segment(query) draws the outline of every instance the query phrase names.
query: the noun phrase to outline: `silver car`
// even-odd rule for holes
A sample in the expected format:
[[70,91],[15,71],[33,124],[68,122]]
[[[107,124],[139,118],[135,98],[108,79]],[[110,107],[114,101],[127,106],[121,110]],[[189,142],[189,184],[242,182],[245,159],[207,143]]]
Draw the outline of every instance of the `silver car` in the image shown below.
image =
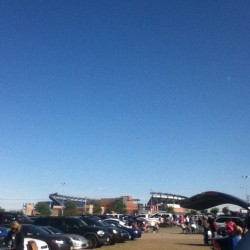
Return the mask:
[[87,239],[83,236],[75,234],[66,234],[56,228],[55,228],[51,226],[38,226],[40,227],[48,232],[48,233],[52,234],[56,234],[65,235],[63,236],[69,237],[73,244],[73,250],[79,250],[88,248],[89,245]]

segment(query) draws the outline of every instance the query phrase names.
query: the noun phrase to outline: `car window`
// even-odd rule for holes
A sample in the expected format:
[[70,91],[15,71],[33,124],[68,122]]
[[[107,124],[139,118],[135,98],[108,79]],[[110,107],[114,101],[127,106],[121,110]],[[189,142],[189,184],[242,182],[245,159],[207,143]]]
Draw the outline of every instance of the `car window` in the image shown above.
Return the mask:
[[91,220],[88,218],[85,217],[81,219],[82,221],[88,225],[91,225]]
[[40,225],[38,224],[43,225],[49,225],[51,221],[49,218],[45,217],[41,217],[34,219],[36,225],[37,224]]
[[85,222],[79,219],[70,218],[66,218],[65,221],[65,227],[68,228],[79,228],[87,225]]
[[217,218],[216,221],[218,223],[224,223],[226,220],[226,218]]
[[215,222],[218,223],[224,223],[228,221],[230,219],[234,222],[236,223],[240,221],[240,218],[235,217],[237,218],[229,217],[220,217],[216,219]]
[[32,221],[28,216],[19,214],[17,216],[18,220],[22,223],[32,223]]
[[107,223],[115,226],[119,226],[119,223],[117,223],[113,221],[104,221]]
[[100,221],[92,219],[90,219],[89,222],[90,224],[88,225],[92,224],[90,225],[96,226],[105,227],[105,225]]

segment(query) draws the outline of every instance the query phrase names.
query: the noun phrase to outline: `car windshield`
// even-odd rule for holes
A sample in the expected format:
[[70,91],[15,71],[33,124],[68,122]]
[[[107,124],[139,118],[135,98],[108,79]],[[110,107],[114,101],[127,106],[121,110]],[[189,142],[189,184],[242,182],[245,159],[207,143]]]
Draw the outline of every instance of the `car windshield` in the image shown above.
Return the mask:
[[99,221],[102,225],[107,227],[108,226],[113,225],[111,224],[110,224],[104,221],[99,220]]
[[24,225],[22,226],[24,234],[29,235],[27,236],[38,235],[48,235],[49,233],[43,229],[37,226],[26,226]]
[[56,228],[52,227],[43,227],[41,228],[51,234],[63,234],[63,232]]
[[102,227],[106,227],[108,225],[104,225],[106,224],[99,220],[92,220],[95,225],[98,226]]

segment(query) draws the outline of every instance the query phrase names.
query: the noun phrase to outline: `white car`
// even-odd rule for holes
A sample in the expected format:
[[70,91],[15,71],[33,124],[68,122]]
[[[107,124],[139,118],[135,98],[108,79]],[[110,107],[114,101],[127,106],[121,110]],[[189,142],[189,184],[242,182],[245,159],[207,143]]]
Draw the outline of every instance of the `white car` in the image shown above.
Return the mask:
[[41,240],[30,238],[26,238],[25,236],[24,241],[24,250],[26,250],[31,249],[28,246],[29,244],[32,245],[33,241],[36,245],[38,250],[49,250],[47,243]]
[[102,220],[105,222],[106,221],[113,221],[117,222],[121,225],[127,227],[128,227],[126,223],[118,219],[114,218],[110,218]]
[[151,226],[155,226],[160,224],[161,222],[160,218],[150,217],[150,215],[146,214],[140,214],[135,217],[138,219],[142,218],[148,221],[148,224],[149,222]]

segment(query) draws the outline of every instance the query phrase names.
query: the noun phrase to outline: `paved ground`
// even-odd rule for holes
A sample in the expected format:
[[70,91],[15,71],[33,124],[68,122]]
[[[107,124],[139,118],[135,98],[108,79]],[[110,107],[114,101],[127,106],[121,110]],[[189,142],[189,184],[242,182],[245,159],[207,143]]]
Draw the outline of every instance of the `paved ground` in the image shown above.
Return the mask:
[[129,241],[125,243],[119,243],[112,246],[106,246],[101,248],[104,250],[211,250],[211,247],[207,246],[204,246],[203,241],[203,234],[183,234],[181,228],[160,228],[160,231],[157,233],[149,233],[143,234],[142,238],[134,241]]

